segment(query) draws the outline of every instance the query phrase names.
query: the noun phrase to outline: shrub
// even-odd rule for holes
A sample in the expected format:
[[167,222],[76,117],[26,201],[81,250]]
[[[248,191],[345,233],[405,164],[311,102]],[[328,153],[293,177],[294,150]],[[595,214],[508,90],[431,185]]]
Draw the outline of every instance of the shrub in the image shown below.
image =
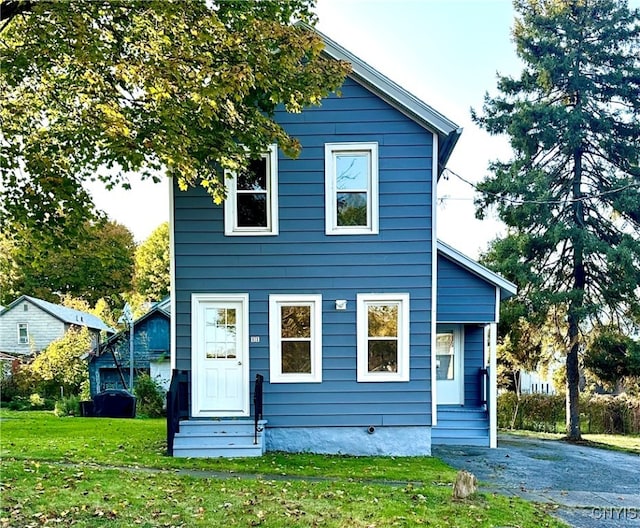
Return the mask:
[[29,400],[31,406],[35,408],[43,408],[45,405],[45,400],[40,394],[36,393],[30,395]]
[[75,396],[69,396],[56,401],[55,405],[54,412],[56,416],[80,416],[80,401],[79,397]]
[[134,392],[137,399],[137,409],[139,414],[150,417],[159,417],[164,415],[164,409],[165,395],[164,391],[157,381],[153,379],[147,374],[142,374],[136,378]]
[[[565,416],[565,395],[524,394],[518,399],[515,393],[508,392],[499,395],[497,408],[498,426],[502,428],[511,428],[513,419],[513,428],[518,429],[551,432],[564,431]],[[640,434],[640,398],[635,397],[624,394],[618,396],[604,395],[593,395],[583,394],[580,399],[581,421],[581,430],[585,433]]]

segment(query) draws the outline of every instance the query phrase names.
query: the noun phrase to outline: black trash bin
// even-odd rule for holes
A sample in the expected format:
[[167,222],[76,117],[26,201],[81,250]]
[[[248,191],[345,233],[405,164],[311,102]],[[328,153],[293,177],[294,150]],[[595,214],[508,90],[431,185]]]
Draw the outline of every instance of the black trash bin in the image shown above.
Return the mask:
[[85,401],[80,401],[80,405],[81,417],[91,417],[95,416],[94,411],[94,404],[93,400],[87,400]]
[[136,397],[127,391],[119,389],[109,389],[95,395],[93,399],[93,408],[94,416],[99,417],[122,418],[135,418],[136,414]]

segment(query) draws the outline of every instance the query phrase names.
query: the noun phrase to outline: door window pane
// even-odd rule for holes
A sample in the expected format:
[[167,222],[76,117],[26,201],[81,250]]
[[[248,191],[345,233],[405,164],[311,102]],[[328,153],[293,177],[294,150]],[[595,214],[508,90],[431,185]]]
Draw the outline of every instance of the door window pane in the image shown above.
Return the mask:
[[205,354],[207,359],[232,359],[237,357],[237,345],[236,308],[209,308],[205,310]]
[[436,336],[436,380],[453,380],[455,376],[454,363],[455,352],[454,347],[454,337],[453,333],[443,333]]

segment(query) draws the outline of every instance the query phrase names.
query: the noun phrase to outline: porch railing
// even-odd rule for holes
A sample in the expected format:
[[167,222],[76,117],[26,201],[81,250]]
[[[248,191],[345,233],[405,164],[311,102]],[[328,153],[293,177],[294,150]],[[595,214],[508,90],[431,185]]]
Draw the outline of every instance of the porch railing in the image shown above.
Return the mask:
[[169,455],[173,456],[173,444],[175,435],[179,430],[179,426],[180,420],[189,417],[189,398],[190,372],[185,370],[174,370],[172,372],[170,387],[167,393],[167,450]]
[[261,420],[263,415],[263,383],[264,377],[260,374],[256,374],[254,389],[254,445],[258,445],[258,433],[262,431],[259,424],[259,420]]
[[481,404],[488,407],[489,391],[489,368],[480,368],[479,371],[480,380],[481,398]]

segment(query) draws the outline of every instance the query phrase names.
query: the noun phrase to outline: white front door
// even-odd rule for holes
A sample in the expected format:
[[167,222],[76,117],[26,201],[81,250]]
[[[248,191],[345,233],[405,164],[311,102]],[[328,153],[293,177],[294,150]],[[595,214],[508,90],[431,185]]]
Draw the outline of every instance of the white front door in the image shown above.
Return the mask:
[[248,294],[192,294],[192,416],[216,417],[249,416],[249,360],[248,337]]
[[458,325],[438,325],[436,341],[436,366],[437,404],[455,404],[462,405],[464,401],[463,341],[462,336],[462,328]]

